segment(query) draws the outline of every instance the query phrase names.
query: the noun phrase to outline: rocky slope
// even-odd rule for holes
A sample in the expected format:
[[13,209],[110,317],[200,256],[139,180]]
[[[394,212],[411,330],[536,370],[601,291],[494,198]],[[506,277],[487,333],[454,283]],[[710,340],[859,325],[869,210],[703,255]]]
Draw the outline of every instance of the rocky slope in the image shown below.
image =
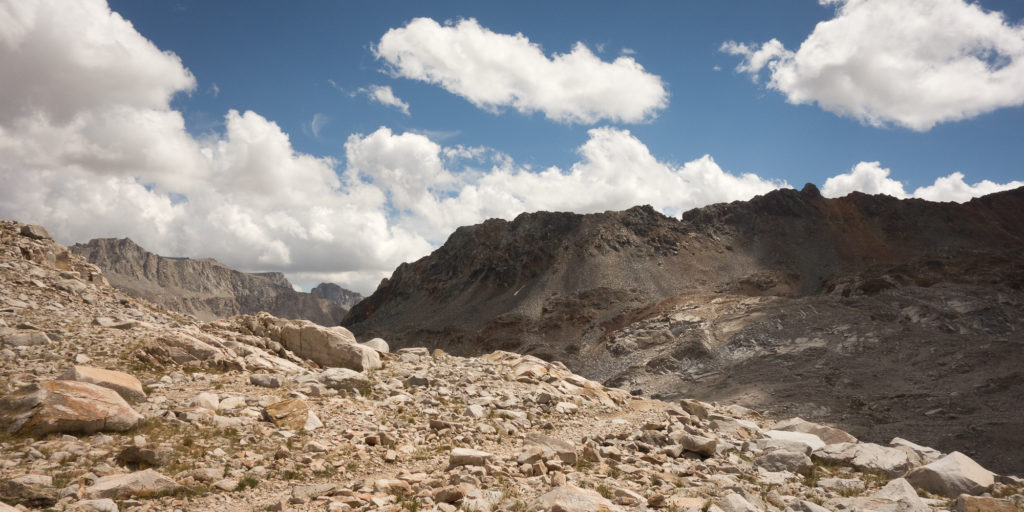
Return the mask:
[[239,314],[252,314],[265,311],[284,318],[307,319],[323,325],[338,325],[348,309],[335,303],[307,293],[296,292],[283,274],[277,272],[245,273],[230,268],[212,259],[171,258],[153,254],[126,238],[122,239],[94,239],[85,244],[76,244],[69,249],[101,268],[112,285],[127,294],[159,304],[176,311],[191,314],[202,320],[211,320]]
[[[88,511],[417,510],[607,511],[822,512],[827,510],[930,511],[1020,510],[1024,505],[1024,479],[994,474],[959,452],[944,453],[898,438],[880,445],[861,441],[838,429],[793,418],[778,422],[744,407],[685,399],[674,403],[638,398],[574,374],[561,364],[499,350],[475,359],[415,347],[390,352],[382,340],[359,344],[347,329],[276,318],[263,312],[202,324],[144,300],[123,296],[106,283],[100,269],[53,242],[42,229],[0,221],[0,512],[31,509]],[[969,450],[977,439],[962,439],[958,450]]]
[[345,289],[334,283],[321,283],[310,290],[310,294],[329,301],[339,306],[347,311],[364,298],[361,294]]
[[1024,188],[991,195],[961,205],[858,194],[827,200],[810,184],[802,190],[779,190],[746,202],[714,205],[685,213],[681,220],[664,217],[648,207],[589,215],[540,212],[459,229],[432,255],[402,266],[369,297],[352,309],[343,323],[359,336],[383,336],[396,346],[423,344],[466,356],[501,349],[562,361],[584,376],[635,392],[668,399],[689,396],[746,403],[780,414],[798,414],[812,420],[837,422],[866,440],[883,441],[902,431],[947,451],[967,437],[985,439],[971,448],[981,461],[1004,470],[1024,471],[1024,392],[1020,361],[1024,361],[1024,251]]

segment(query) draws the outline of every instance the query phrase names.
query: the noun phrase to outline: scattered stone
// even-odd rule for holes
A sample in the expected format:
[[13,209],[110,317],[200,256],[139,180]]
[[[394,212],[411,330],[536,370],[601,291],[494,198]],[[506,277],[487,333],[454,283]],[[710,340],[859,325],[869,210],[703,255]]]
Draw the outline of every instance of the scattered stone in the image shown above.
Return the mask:
[[742,496],[736,493],[732,493],[725,496],[717,503],[723,512],[761,512],[758,508],[753,505],[746,499]]
[[965,455],[959,452],[953,452],[948,455],[934,462],[916,469],[908,474],[905,478],[914,486],[935,494],[951,498],[957,497],[961,494],[978,495],[989,489],[995,482],[993,473],[987,470]]
[[136,377],[123,372],[84,366],[72,366],[61,375],[59,379],[91,383],[106,388],[114,390],[126,400],[131,403],[138,403],[146,400],[146,396],[141,382]]
[[932,448],[923,446],[917,444],[902,438],[896,437],[890,442],[890,446],[905,451],[917,465],[923,465],[931,463],[942,457],[942,453]]
[[528,446],[533,445],[543,448],[550,452],[564,463],[571,466],[577,464],[577,454],[574,446],[571,442],[564,440],[537,433],[527,433],[524,439],[524,444]]
[[50,433],[82,433],[89,434],[102,431],[126,431],[144,419],[115,391],[85,382],[58,380],[29,385],[16,391],[0,400],[0,423],[8,432],[31,435],[36,437]]
[[710,438],[681,432],[681,435],[675,436],[676,441],[684,450],[696,453],[705,457],[713,456],[717,447],[717,440]]

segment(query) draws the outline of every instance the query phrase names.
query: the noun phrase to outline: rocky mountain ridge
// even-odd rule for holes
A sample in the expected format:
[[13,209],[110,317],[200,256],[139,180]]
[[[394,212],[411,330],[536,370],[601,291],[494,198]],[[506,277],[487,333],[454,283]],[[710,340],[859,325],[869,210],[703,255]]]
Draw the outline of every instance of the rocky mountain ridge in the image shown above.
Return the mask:
[[310,294],[329,301],[341,307],[347,311],[364,298],[361,294],[345,289],[334,283],[328,283],[322,282],[310,290]]
[[562,361],[583,376],[637,393],[670,399],[688,396],[736,402],[784,414],[839,424],[861,437],[880,442],[902,431],[945,450],[961,439],[983,437],[972,455],[1001,470],[1024,470],[1024,439],[1010,432],[1024,431],[1024,383],[1020,369],[1024,348],[1018,334],[1024,327],[1024,188],[991,195],[960,204],[855,194],[835,199],[824,198],[812,184],[801,190],[779,190],[753,199],[691,210],[678,219],[667,218],[649,207],[587,215],[543,212],[521,215],[512,221],[492,220],[457,230],[441,248],[419,261],[402,265],[369,297],[352,309],[343,323],[359,336],[382,336],[394,345],[423,344],[467,356],[502,349]]
[[101,268],[112,285],[127,294],[144,299],[207,321],[239,314],[255,314],[263,310],[284,318],[307,319],[323,325],[338,325],[348,310],[343,306],[315,295],[295,291],[283,274],[278,272],[246,273],[234,270],[210,258],[196,259],[159,256],[146,250],[127,238],[119,239],[91,239],[87,244],[75,244],[70,249]]
[[[736,405],[682,399],[672,403],[635,397],[572,373],[564,365],[502,351],[466,358],[420,347],[391,351],[383,339],[360,342],[346,329],[277,318],[265,313],[203,323],[118,292],[107,284],[100,269],[52,241],[42,228],[3,221],[0,225],[0,499],[0,510],[121,511],[189,510],[404,511],[508,510],[565,511],[815,512],[857,510],[901,512],[1021,510],[1024,505],[1024,479],[992,473],[958,451],[945,453],[899,438],[879,444],[861,441],[840,429],[795,418],[777,421]],[[964,439],[959,449],[970,449],[974,440]]]

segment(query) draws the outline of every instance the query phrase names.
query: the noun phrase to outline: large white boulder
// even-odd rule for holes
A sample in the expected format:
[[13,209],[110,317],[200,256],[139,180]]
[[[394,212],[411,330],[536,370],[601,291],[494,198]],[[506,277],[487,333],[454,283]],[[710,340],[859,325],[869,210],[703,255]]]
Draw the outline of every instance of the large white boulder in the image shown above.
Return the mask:
[[951,498],[964,494],[977,495],[983,493],[994,484],[995,475],[965,455],[959,452],[953,452],[948,455],[936,461],[916,469],[907,475],[907,480],[915,487],[940,495]]

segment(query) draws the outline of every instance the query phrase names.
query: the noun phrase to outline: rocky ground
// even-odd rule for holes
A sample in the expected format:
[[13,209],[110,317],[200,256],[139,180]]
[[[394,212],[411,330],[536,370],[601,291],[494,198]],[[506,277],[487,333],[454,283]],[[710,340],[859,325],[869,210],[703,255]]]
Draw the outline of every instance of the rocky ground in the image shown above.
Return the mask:
[[98,270],[49,239],[42,229],[3,221],[0,225],[0,497],[0,510],[329,510],[548,510],[553,511],[684,510],[717,512],[859,510],[894,511],[1007,511],[1024,509],[1024,479],[988,472],[960,452],[942,453],[898,438],[884,444],[861,442],[841,430],[793,418],[781,422],[736,405],[682,399],[670,402],[638,398],[573,374],[561,364],[501,351],[470,359],[416,347],[390,352],[384,339],[358,343],[349,331],[259,314],[204,324],[114,291]]

